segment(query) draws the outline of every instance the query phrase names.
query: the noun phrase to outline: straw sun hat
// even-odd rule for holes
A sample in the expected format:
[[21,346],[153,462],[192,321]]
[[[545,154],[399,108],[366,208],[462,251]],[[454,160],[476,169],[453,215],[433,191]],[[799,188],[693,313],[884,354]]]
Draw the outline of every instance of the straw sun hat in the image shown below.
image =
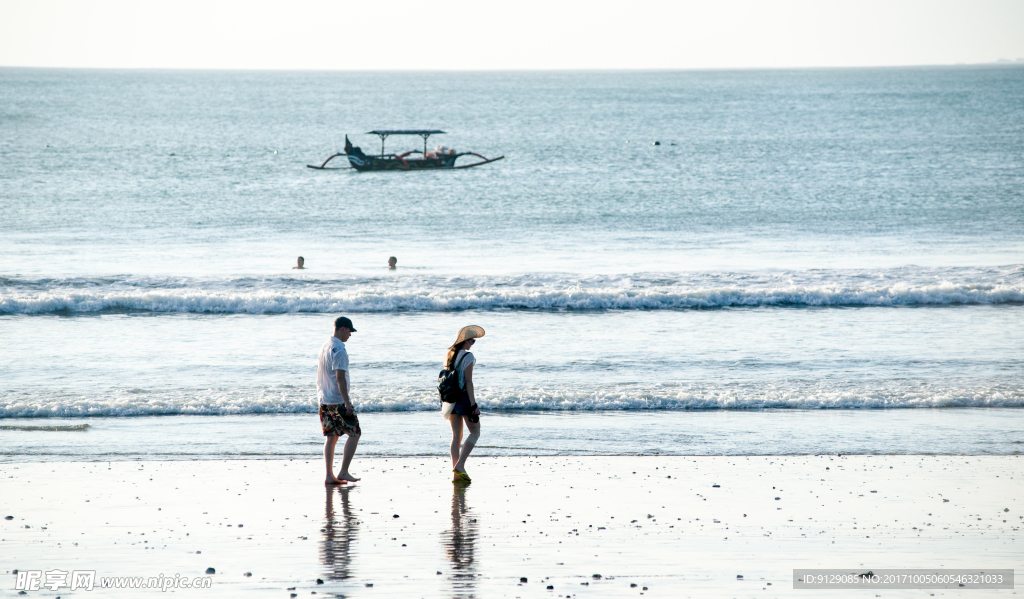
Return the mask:
[[454,346],[467,340],[483,337],[486,333],[482,327],[475,325],[470,325],[460,329],[456,340],[451,347],[454,348]]

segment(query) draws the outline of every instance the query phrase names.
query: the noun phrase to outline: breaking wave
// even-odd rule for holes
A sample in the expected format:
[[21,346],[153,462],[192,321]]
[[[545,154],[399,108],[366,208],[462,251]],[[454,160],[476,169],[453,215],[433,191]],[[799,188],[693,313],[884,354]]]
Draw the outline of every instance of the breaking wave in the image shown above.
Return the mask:
[[1024,265],[995,268],[908,268],[873,271],[803,271],[799,272],[644,274],[605,276],[540,275],[451,277],[409,276],[325,279],[303,278],[228,278],[224,279],[121,277],[42,279],[0,278],[0,314],[88,313],[122,311],[241,314],[486,310],[669,310],[745,307],[806,306],[810,307],[999,304],[1024,302]]
[[[1024,388],[1013,384],[972,386],[928,384],[894,381],[869,387],[815,383],[782,385],[756,384],[713,385],[681,384],[649,386],[619,385],[598,386],[570,385],[547,388],[517,388],[481,387],[478,391],[480,405],[488,411],[520,412],[535,411],[646,411],[806,409],[823,410],[898,409],[983,407],[1024,408]],[[8,391],[0,394],[0,418],[197,415],[221,415],[315,413],[317,409],[314,388],[279,387],[274,389],[201,389],[151,392],[129,389],[93,396]],[[361,412],[382,412],[437,411],[439,404],[435,393],[423,387],[361,387],[356,408]]]

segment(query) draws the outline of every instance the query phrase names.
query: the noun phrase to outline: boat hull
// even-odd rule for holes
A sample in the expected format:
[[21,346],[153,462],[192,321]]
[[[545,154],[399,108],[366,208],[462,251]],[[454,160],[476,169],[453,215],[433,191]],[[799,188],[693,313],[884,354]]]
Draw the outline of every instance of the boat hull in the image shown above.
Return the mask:
[[347,157],[351,166],[359,171],[397,171],[441,169],[454,168],[457,156],[451,155],[421,158],[405,158],[394,156],[381,157],[373,156],[357,156],[349,154]]

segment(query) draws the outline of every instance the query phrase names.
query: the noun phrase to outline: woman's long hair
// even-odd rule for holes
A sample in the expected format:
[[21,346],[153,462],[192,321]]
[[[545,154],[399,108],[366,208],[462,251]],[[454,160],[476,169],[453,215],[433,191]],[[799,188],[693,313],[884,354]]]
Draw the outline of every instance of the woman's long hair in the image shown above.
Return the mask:
[[446,359],[445,363],[445,367],[448,371],[454,368],[454,363],[459,350],[464,349],[467,340],[460,343],[454,345],[450,347]]

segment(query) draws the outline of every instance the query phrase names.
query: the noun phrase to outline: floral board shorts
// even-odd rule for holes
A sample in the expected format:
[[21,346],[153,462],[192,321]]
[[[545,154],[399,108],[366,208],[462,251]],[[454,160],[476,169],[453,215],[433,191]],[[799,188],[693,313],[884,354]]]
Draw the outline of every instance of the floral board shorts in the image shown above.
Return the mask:
[[323,433],[324,436],[361,435],[361,431],[357,416],[354,411],[350,419],[346,420],[344,416],[345,410],[345,405],[331,405],[319,404],[319,416]]

